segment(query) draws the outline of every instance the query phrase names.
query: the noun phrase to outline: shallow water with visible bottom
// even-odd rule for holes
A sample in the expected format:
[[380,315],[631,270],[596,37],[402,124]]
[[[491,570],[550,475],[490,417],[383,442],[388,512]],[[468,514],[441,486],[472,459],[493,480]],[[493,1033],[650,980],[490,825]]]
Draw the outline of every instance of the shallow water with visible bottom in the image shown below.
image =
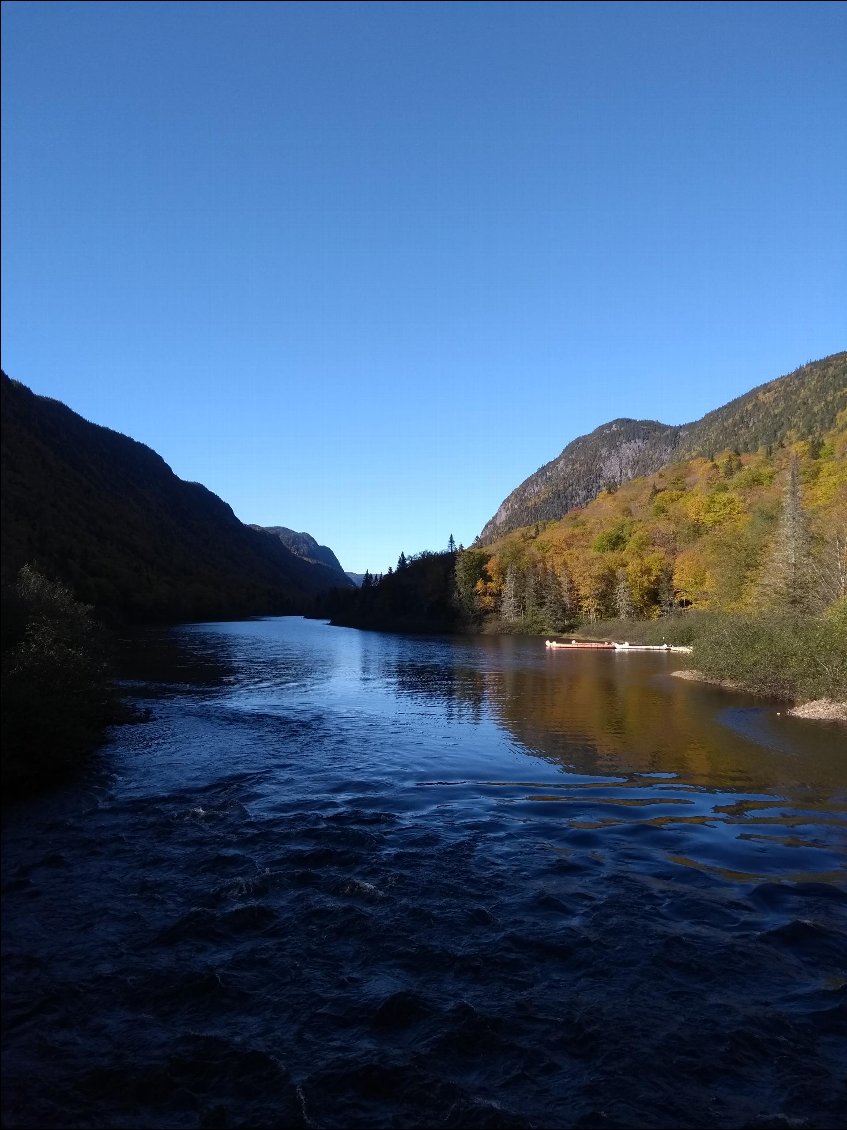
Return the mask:
[[126,693],[151,712],[150,721],[119,727],[84,781],[9,809],[3,829],[3,1126],[94,1127],[837,1127],[847,1122],[847,892],[845,869],[847,736],[837,725],[794,720],[755,699],[673,678],[679,655],[550,652],[534,638],[406,638],[283,618],[146,631],[126,643]]

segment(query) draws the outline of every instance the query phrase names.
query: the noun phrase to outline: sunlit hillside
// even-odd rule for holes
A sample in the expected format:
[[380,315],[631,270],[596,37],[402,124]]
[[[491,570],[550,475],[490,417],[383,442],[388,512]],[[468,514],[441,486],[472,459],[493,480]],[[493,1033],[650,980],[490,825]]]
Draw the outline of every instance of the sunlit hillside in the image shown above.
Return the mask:
[[488,546],[465,551],[457,565],[458,588],[467,609],[483,620],[494,618],[529,630],[562,631],[578,622],[593,622],[612,617],[651,618],[683,607],[749,612],[766,606],[776,582],[773,563],[792,461],[796,459],[804,554],[808,560],[804,597],[811,611],[820,610],[847,594],[847,411],[841,411],[833,429],[811,439],[741,455],[736,448],[678,463],[600,494],[594,501],[556,521],[534,524],[508,534]]
[[557,458],[546,464],[513,490],[483,529],[477,542],[490,545],[507,533],[533,523],[561,519],[574,508],[585,506],[606,488],[620,487],[636,478],[652,474],[678,461],[705,457],[709,462],[728,449],[750,454],[762,449],[813,438],[834,427],[839,412],[847,408],[847,351],[808,363],[787,375],[758,386],[693,422],[676,427],[649,420],[616,419],[570,442]]

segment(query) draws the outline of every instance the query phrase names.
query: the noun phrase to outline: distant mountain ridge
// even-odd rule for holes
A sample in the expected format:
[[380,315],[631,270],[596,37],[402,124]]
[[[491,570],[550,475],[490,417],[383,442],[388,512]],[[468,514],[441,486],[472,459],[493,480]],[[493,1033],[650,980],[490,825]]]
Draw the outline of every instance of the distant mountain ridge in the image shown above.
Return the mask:
[[297,532],[283,526],[264,527],[250,523],[251,528],[275,536],[295,555],[307,561],[325,566],[338,575],[338,583],[344,586],[352,582],[345,572],[333,551],[327,546],[319,545],[315,538],[306,532]]
[[79,599],[130,620],[198,619],[225,616],[307,611],[314,596],[339,584],[336,571],[324,564],[309,562],[290,552],[276,537],[252,529],[239,521],[229,506],[201,484],[181,481],[158,454],[136,440],[85,420],[61,402],[38,395],[2,373],[2,573],[4,585],[11,583],[22,565],[28,563],[47,576],[67,583]]
[[557,457],[540,468],[510,493],[480,533],[476,543],[484,545],[510,531],[533,523],[561,518],[572,509],[586,505],[608,486],[617,486],[639,476],[653,473],[670,463],[733,448],[743,452],[819,434],[832,426],[839,411],[847,405],[847,352],[843,352],[807,364],[789,374],[759,386],[691,423],[676,427],[649,420],[616,419],[569,443]]

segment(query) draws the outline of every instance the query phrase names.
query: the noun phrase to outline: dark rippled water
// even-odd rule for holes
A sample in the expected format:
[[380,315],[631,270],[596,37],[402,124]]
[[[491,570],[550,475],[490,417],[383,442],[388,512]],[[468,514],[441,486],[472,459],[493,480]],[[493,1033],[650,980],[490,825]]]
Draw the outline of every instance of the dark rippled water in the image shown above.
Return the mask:
[[847,903],[844,849],[847,739],[837,727],[789,719],[750,699],[671,678],[678,656],[549,653],[538,640],[420,640],[361,633],[294,618],[149,632],[128,644],[129,691],[153,719],[117,729],[97,771],[79,786],[11,809],[4,828],[4,1126],[99,1127],[837,1127],[847,1121]]

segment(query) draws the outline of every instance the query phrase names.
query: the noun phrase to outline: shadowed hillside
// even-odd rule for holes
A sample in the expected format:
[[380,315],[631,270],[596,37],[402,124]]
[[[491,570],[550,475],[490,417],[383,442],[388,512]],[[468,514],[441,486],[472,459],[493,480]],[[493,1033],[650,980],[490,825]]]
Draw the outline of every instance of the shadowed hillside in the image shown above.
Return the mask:
[[265,532],[276,537],[295,555],[307,561],[325,566],[336,574],[336,583],[344,587],[351,587],[355,584],[346,574],[332,549],[327,546],[319,545],[315,538],[305,532],[296,532],[283,526],[264,527],[251,523],[251,529]]
[[42,396],[2,374],[2,562],[4,586],[8,586],[25,563],[70,586],[76,598],[119,617],[137,621],[185,619],[304,611],[315,594],[339,584],[336,572],[322,564],[307,562],[291,553],[276,537],[250,528],[239,521],[229,506],[202,485],[180,480],[157,453],[133,439],[87,421],[60,402]]

